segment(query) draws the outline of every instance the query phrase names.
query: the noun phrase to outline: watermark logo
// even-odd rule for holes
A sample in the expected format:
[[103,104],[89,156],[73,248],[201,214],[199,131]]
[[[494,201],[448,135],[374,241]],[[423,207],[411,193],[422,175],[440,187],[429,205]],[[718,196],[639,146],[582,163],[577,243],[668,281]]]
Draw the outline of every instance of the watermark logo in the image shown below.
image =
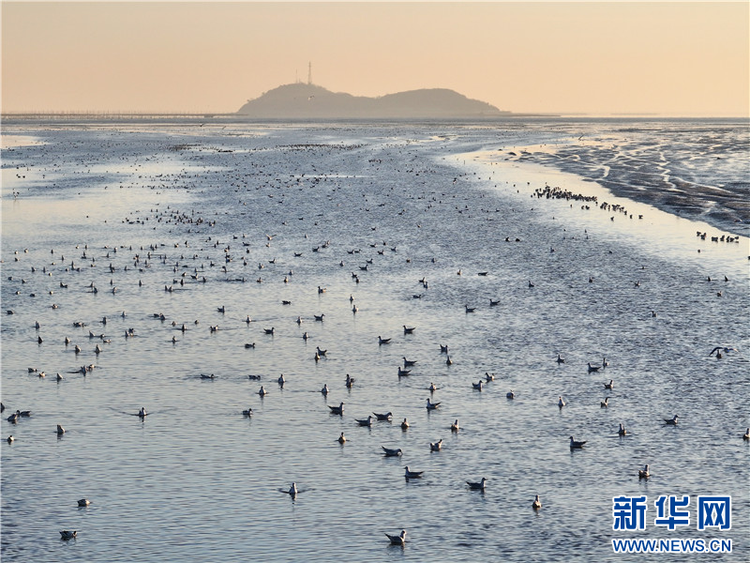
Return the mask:
[[731,496],[718,496],[706,497],[698,496],[698,513],[697,530],[703,530],[709,527],[715,527],[721,530],[727,530],[731,529]]
[[633,497],[622,496],[613,498],[613,515],[614,519],[613,530],[644,530],[646,526],[645,514],[647,510],[647,496]]
[[[612,540],[614,553],[732,553],[732,539],[700,538],[694,539],[676,538],[644,539],[640,538],[628,539],[617,538]],[[731,496],[697,496],[695,506],[695,514],[696,530],[701,531],[708,529],[731,530]],[[647,529],[646,514],[648,510],[648,496],[623,496],[613,497],[613,530],[635,531]],[[691,526],[691,505],[689,496],[661,495],[653,503],[656,513],[653,523],[656,527],[673,531],[680,527]]]
[[669,530],[673,530],[678,526],[685,526],[689,525],[689,511],[679,509],[686,508],[689,504],[690,500],[688,496],[683,496],[680,500],[675,496],[660,496],[654,503],[657,510],[657,516],[654,520],[655,526],[666,526]]

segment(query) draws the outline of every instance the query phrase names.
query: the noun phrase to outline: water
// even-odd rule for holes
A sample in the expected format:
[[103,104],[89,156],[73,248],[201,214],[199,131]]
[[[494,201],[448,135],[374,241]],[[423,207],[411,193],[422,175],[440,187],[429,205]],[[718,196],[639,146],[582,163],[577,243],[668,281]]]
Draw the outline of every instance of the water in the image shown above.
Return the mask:
[[[734,545],[726,561],[748,560],[748,444],[740,438],[748,425],[747,241],[711,243],[711,236],[734,235],[733,221],[722,229],[619,198],[578,176],[507,157],[508,150],[555,143],[562,152],[578,126],[430,124],[290,124],[172,122],[4,123],[2,269],[2,319],[2,397],[8,411],[32,409],[17,425],[1,422],[16,442],[2,445],[2,559],[129,561],[221,560],[308,561],[497,561],[629,561],[643,558],[612,553],[611,538],[729,538]],[[612,496],[649,495],[646,531],[612,531]],[[695,530],[696,496],[732,495],[732,530]],[[546,184],[627,204],[630,216],[530,196]],[[691,495],[691,525],[671,531],[655,526],[653,501],[661,495]],[[389,410],[394,420],[360,428],[354,420]],[[390,547],[384,534],[408,531],[406,548]],[[424,407],[431,381],[441,408],[429,414]],[[404,357],[418,362],[408,377],[396,376]],[[485,494],[467,490],[465,481],[489,480]],[[487,371],[497,375],[480,393],[471,388]],[[599,364],[605,355],[610,365],[598,374],[587,374],[586,362]],[[403,465],[426,472],[421,480],[404,480]],[[403,458],[383,458],[381,446],[403,448]],[[718,345],[737,348],[719,360],[707,354]],[[570,452],[569,435],[588,442],[584,450]],[[78,529],[77,540],[60,541],[58,530]],[[648,462],[653,477],[639,482],[636,471]],[[284,492],[294,480],[301,491],[294,501]],[[429,443],[443,438],[443,451],[430,453]],[[97,365],[86,377],[74,371],[89,363]],[[536,493],[544,505],[537,514],[530,507]],[[351,390],[344,386],[346,373],[357,379]],[[343,400],[343,417],[328,413]],[[448,427],[458,417],[462,430],[453,434]],[[85,497],[93,504],[79,510],[76,500]],[[135,415],[143,405],[150,414],[143,421]],[[680,415],[677,428],[662,421]],[[328,352],[316,363],[316,346]],[[452,366],[439,345],[448,344]],[[68,431],[57,438],[56,423]],[[629,435],[616,435],[621,422]]]

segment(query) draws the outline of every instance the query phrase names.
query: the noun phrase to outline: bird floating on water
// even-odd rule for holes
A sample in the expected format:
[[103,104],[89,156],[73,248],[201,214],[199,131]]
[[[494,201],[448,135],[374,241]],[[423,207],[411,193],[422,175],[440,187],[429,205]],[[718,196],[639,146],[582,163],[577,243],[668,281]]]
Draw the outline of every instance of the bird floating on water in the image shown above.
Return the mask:
[[66,541],[77,537],[77,531],[73,530],[74,531],[64,530],[59,532],[62,540],[66,540]]
[[407,430],[410,426],[409,422],[408,421],[405,417],[400,426],[403,431]]
[[601,401],[600,406],[601,408],[605,408],[608,407],[608,403],[609,397],[607,397],[603,400],[605,401]]
[[341,433],[338,439],[337,440],[340,444],[344,444],[347,440],[348,439],[344,436],[344,432],[341,432]]
[[625,428],[623,423],[620,423],[618,433],[619,436],[623,436],[627,435],[627,432]]
[[441,451],[442,447],[442,444],[443,440],[441,439],[434,443],[430,443],[430,451],[434,452]]
[[480,482],[474,482],[466,481],[467,484],[470,490],[477,490],[484,491],[486,487],[486,483],[487,479],[483,477]]
[[678,422],[678,415],[673,415],[675,416],[671,419],[664,419],[666,425],[674,425],[676,426]]
[[329,410],[330,408],[331,414],[338,415],[343,415],[343,412],[344,402],[341,402],[338,406],[334,406],[328,405]]
[[570,449],[579,449],[583,448],[587,441],[576,441],[573,436],[570,436]]
[[412,479],[421,478],[424,472],[425,471],[411,471],[409,467],[410,466],[405,466],[405,478],[408,479]]
[[142,419],[146,417],[148,413],[145,411],[145,407],[142,407],[137,415]]
[[57,427],[56,431],[58,436],[62,436],[66,431],[62,426],[58,424]]
[[588,373],[597,372],[601,369],[601,366],[593,365],[589,362],[588,363]]
[[604,385],[605,389],[612,390],[613,388],[613,380],[611,380],[607,383],[604,383]]
[[378,421],[391,421],[392,419],[392,414],[390,411],[387,413],[383,413],[381,414],[377,413],[373,413]]
[[454,422],[454,423],[451,424],[450,429],[453,432],[458,432],[460,428],[458,419],[457,418]]
[[513,390],[512,390],[507,393],[506,394],[506,398],[509,399],[513,399],[515,398],[515,394]]
[[395,545],[404,546],[406,534],[406,530],[402,530],[400,535],[393,535],[386,533],[385,534],[389,539],[391,545]]
[[566,404],[562,397],[563,396],[559,396],[558,401],[558,407],[562,409]]
[[650,476],[649,466],[650,465],[646,464],[643,470],[639,470],[638,474],[639,478],[639,480],[642,479],[648,479]]
[[79,507],[85,507],[90,505],[91,503],[91,501],[89,499],[83,498],[79,500],[78,499],[77,503]]
[[367,419],[355,419],[359,426],[363,426],[370,427],[372,426],[373,417],[369,414]]
[[535,499],[532,504],[532,508],[535,510],[537,510],[541,509],[542,505],[538,495],[539,494],[535,495]]
[[399,448],[396,449],[388,448],[381,446],[384,452],[385,457],[394,457],[401,456],[403,451]]
[[428,411],[437,409],[441,403],[440,402],[434,403],[431,402],[430,398],[426,398],[426,408]]

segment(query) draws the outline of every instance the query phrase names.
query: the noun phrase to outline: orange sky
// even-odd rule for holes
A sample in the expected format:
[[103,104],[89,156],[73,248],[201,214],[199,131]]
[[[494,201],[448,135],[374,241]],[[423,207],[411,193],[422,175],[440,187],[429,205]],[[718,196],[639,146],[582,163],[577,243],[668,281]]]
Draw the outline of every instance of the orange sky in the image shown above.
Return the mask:
[[312,61],[314,83],[334,91],[372,97],[417,88],[447,87],[507,111],[604,114],[622,113],[700,116],[750,116],[750,3],[645,2],[386,3],[250,2],[212,3],[189,2],[55,3],[2,1],[2,111],[88,111],[235,112],[245,101],[280,85],[307,79],[308,61]]

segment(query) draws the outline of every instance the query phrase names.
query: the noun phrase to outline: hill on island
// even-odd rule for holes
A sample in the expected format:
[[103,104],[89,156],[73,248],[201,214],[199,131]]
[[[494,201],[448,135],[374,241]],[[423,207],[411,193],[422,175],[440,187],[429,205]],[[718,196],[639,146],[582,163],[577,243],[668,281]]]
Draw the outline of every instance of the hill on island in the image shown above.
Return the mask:
[[372,98],[332,92],[320,86],[310,84],[296,83],[280,86],[263,94],[258,98],[250,100],[239,109],[236,114],[254,118],[298,118],[305,119],[328,118],[332,119],[345,118],[378,119],[401,118],[432,118],[436,119],[497,117],[509,114],[485,102],[470,99],[452,90],[446,89],[420,89]]

